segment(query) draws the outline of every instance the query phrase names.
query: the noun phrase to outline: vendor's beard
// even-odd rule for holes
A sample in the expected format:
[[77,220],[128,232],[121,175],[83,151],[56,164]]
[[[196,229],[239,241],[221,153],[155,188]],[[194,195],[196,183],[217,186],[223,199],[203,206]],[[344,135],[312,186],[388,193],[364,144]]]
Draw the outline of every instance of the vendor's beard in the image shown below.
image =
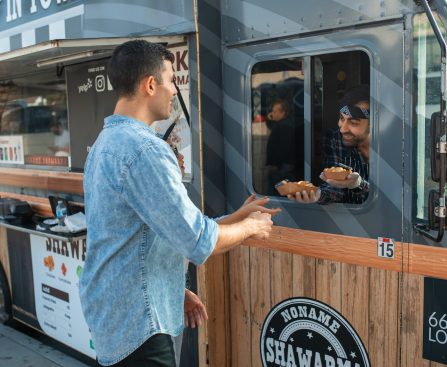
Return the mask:
[[351,134],[345,134],[348,136],[353,138],[349,140],[345,140],[345,135],[342,135],[342,140],[344,145],[348,147],[355,147],[357,146],[365,140],[364,138],[360,138]]

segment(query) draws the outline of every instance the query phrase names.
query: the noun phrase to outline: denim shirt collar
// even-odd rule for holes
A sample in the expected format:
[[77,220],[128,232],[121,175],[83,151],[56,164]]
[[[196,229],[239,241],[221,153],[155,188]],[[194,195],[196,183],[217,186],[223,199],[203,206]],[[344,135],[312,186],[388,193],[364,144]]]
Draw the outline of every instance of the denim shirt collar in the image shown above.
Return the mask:
[[108,116],[104,120],[104,128],[107,128],[118,125],[123,123],[136,125],[145,128],[147,131],[149,133],[156,136],[161,139],[163,136],[163,134],[157,132],[150,126],[146,124],[146,123],[139,120],[134,119],[127,116],[116,114]]

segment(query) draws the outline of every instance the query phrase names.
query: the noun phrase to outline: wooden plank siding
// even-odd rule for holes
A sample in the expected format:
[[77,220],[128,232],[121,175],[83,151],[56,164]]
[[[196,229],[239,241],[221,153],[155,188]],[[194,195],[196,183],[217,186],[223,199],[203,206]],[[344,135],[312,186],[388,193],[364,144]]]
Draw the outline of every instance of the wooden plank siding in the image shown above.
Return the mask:
[[341,308],[337,310],[346,318],[356,331],[366,347],[368,346],[369,336],[369,328],[370,310],[369,305],[370,297],[370,293],[377,285],[369,283],[370,274],[368,268],[361,266],[357,266],[349,264],[341,264],[341,284],[338,285],[341,295]]
[[423,334],[422,330],[423,318],[423,277],[411,274],[403,274],[403,285],[402,322],[402,366],[407,367],[417,366],[420,367],[430,367],[431,362],[422,358],[422,340]]
[[[231,335],[230,339],[231,345],[231,357],[232,365],[249,366],[251,363],[251,354],[247,352],[251,351],[251,307],[250,298],[245,296],[247,291],[250,287],[250,248],[243,246],[239,246],[230,252],[229,256],[230,312],[230,319]],[[231,287],[232,284],[238,284],[238,287]]]
[[316,272],[316,259],[308,257],[297,255],[293,255],[292,258],[293,267],[292,278],[292,295],[301,294],[305,297],[311,298],[315,298],[316,288],[315,284],[316,280],[315,274]]
[[399,273],[391,271],[370,268],[369,271],[369,284],[367,284],[369,291],[369,298],[368,303],[365,307],[369,308],[368,343],[364,345],[368,350],[371,363],[372,366],[399,366],[400,357],[398,352],[400,348],[399,344],[400,342],[400,299],[399,284],[400,280]]
[[207,262],[206,273],[206,297],[208,313],[209,314],[207,340],[208,340],[208,356],[209,365],[214,366],[231,367],[230,357],[227,352],[230,350],[229,342],[230,338],[230,326],[228,322],[230,309],[228,302],[229,301],[228,273],[228,253],[211,257]]
[[[260,249],[250,248],[250,263],[249,267],[250,275],[250,288],[246,292],[246,296],[250,297],[251,332],[251,362],[250,366],[255,367],[262,367],[261,361],[259,357],[259,343],[262,325],[265,318],[272,306],[271,299],[271,284],[270,249]],[[234,285],[230,284],[230,288]]]
[[[199,344],[198,348],[199,360],[199,366],[204,366],[208,364],[208,355],[207,351],[208,345],[208,341],[207,334],[208,328],[204,327],[198,327],[198,334]],[[204,304],[208,304],[207,300],[206,273],[207,269],[203,266],[199,266],[197,269],[197,294]]]
[[[370,357],[372,367],[439,367],[443,365],[422,359],[423,285],[424,275],[447,279],[447,249],[437,248],[413,244],[396,244],[395,258],[390,260],[377,257],[377,239],[360,238],[275,227],[269,241],[245,241],[244,245],[232,250],[229,254],[228,306],[230,310],[228,319],[222,321],[230,332],[227,354],[223,360],[213,359],[212,367],[227,366],[229,359],[231,367],[262,367],[260,355],[260,333],[265,316],[276,304],[290,297],[309,297],[328,304],[342,314],[354,328],[362,340]],[[212,292],[222,292],[220,288],[214,288]],[[215,340],[220,347],[225,344]]]

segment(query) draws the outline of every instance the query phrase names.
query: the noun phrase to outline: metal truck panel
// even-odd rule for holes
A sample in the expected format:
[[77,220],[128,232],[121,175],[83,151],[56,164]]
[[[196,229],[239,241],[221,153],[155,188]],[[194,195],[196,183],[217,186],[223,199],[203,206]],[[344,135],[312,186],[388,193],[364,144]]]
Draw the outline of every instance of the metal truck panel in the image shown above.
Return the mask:
[[355,1],[343,0],[317,0],[310,2],[287,0],[276,1],[260,0],[247,0],[243,1],[226,1],[221,4],[222,17],[223,41],[230,44],[235,43],[309,33],[329,29],[334,29],[365,24],[370,22],[402,17],[404,13],[412,12],[417,8],[411,0],[374,1],[366,0]]

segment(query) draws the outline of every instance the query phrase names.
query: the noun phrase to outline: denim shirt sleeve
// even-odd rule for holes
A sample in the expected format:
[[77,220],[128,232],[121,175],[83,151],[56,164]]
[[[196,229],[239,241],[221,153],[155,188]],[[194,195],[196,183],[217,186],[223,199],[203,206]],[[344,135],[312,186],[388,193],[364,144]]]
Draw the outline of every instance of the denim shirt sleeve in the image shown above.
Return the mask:
[[123,181],[122,195],[143,221],[162,239],[170,246],[195,264],[202,264],[212,252],[217,241],[218,231],[217,223],[203,215],[199,209],[192,203],[181,180],[181,173],[174,155],[166,143],[162,142],[158,144],[145,143],[139,150],[138,154],[128,166],[127,174]]

